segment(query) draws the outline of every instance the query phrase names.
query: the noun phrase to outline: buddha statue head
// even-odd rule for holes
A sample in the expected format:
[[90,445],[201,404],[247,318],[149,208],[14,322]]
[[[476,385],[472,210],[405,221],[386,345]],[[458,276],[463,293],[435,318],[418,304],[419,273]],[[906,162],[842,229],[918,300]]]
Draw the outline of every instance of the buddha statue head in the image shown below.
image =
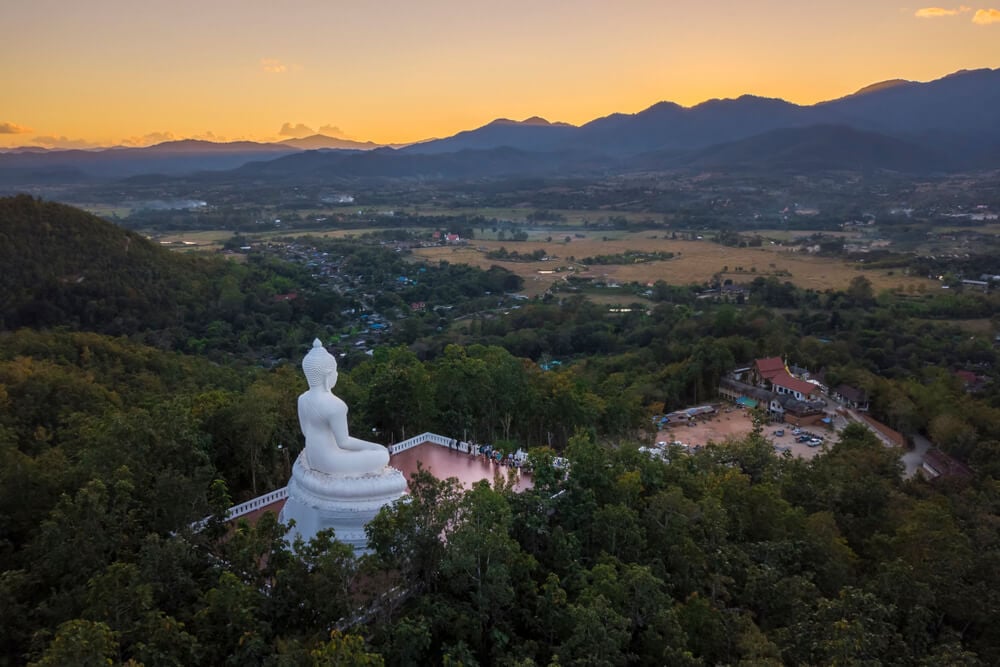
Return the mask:
[[335,357],[326,350],[319,339],[315,339],[312,348],[302,361],[302,368],[310,388],[319,387],[332,388],[336,381],[337,371],[337,363]]

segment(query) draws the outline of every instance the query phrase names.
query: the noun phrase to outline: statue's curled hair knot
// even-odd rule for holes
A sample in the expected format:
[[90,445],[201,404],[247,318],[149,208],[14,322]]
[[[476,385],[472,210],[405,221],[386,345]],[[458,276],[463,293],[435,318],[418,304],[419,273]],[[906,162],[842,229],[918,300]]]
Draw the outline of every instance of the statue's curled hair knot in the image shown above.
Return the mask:
[[322,345],[319,339],[314,339],[312,350],[303,358],[302,365],[303,372],[310,387],[322,386],[326,378],[331,374],[337,372],[337,363],[335,357],[328,352]]

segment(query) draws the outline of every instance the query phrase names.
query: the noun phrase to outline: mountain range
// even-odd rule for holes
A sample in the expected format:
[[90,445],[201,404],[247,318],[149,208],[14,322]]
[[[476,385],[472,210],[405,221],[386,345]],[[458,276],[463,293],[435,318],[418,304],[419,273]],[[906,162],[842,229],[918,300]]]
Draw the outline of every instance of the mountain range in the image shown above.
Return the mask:
[[807,106],[756,96],[710,100],[689,108],[663,101],[635,114],[615,113],[578,126],[533,117],[523,121],[503,119],[447,137],[394,147],[316,135],[277,143],[178,141],[142,148],[117,148],[98,151],[19,151],[0,154],[0,185],[78,183],[112,180],[141,174],[190,175],[211,179],[373,179],[386,178],[461,179],[549,173],[561,175],[694,168],[785,169],[789,170],[876,169],[921,173],[1000,167],[1000,68],[961,71],[927,83],[898,80],[877,83],[838,99]]

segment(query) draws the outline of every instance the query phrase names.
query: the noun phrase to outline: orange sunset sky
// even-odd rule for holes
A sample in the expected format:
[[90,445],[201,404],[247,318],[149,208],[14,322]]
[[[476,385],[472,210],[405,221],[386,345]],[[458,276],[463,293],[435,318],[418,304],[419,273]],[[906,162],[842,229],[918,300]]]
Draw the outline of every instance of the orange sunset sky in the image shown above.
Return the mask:
[[892,78],[927,81],[957,70],[1000,66],[1000,5],[910,5],[884,0],[843,0],[836,2],[717,0],[710,2],[659,0],[577,1],[339,0],[174,0],[170,2],[125,0],[14,0],[5,4],[0,25],[0,147],[31,145],[75,147],[118,144],[141,145],[182,138],[276,140],[315,132],[376,142],[409,142],[473,128],[498,117],[521,119],[534,115],[579,124],[616,111],[636,112],[664,99],[689,106],[710,98],[757,94],[807,104],[848,94],[871,83]]

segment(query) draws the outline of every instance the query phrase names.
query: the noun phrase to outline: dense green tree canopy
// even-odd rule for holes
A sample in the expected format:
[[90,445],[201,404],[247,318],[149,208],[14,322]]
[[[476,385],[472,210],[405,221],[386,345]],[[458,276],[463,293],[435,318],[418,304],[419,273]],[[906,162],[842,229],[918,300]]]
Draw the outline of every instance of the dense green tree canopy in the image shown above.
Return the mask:
[[[1000,423],[995,350],[984,339],[939,318],[994,311],[994,294],[899,298],[874,294],[860,280],[844,293],[802,291],[765,278],[751,287],[750,304],[714,304],[676,286],[655,286],[651,304],[623,314],[582,298],[552,299],[462,319],[423,315],[398,343],[378,345],[371,355],[346,355],[338,391],[350,404],[352,426],[387,442],[424,431],[532,449],[535,486],[522,494],[481,484],[469,490],[421,471],[411,482],[409,500],[385,511],[369,526],[373,554],[360,560],[330,533],[291,550],[273,514],[252,524],[224,522],[227,507],[284,484],[302,444],[293,405],[305,385],[293,363],[315,335],[336,347],[338,335],[314,323],[340,309],[340,299],[316,294],[292,305],[270,300],[276,290],[309,285],[310,276],[280,263],[237,266],[177,256],[66,208],[22,197],[0,202],[0,229],[12,239],[38,238],[19,254],[7,247],[3,317],[0,352],[0,664],[292,665],[387,664],[605,665],[812,664],[986,665],[1000,663],[1000,538],[998,534]],[[898,454],[855,425],[810,462],[778,456],[761,432],[662,461],[642,453],[652,413],[709,399],[729,367],[776,353],[868,392],[875,415],[907,435],[922,434],[973,467],[972,478],[935,483],[902,479]],[[412,286],[430,299],[503,291],[509,275],[442,265]],[[349,247],[345,255],[365,277],[413,265],[389,263],[377,250]],[[954,374],[972,368],[984,381],[975,391]],[[551,463],[557,454],[571,460],[568,474]],[[87,260],[106,250],[107,263]]]

